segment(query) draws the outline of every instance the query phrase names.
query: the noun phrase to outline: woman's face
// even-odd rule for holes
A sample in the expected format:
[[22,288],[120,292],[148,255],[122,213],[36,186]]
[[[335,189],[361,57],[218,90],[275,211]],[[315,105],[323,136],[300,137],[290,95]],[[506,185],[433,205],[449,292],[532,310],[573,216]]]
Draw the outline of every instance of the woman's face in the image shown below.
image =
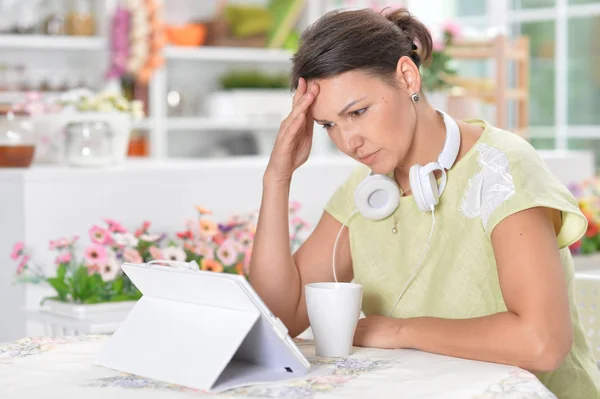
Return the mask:
[[396,89],[378,77],[372,77],[361,71],[350,71],[331,78],[314,80],[320,87],[319,93],[312,106],[312,116],[318,124],[323,126],[338,149],[349,156],[366,165],[375,173],[385,174],[390,172],[400,165],[408,152],[411,144],[416,121],[416,113],[409,92],[400,85]]

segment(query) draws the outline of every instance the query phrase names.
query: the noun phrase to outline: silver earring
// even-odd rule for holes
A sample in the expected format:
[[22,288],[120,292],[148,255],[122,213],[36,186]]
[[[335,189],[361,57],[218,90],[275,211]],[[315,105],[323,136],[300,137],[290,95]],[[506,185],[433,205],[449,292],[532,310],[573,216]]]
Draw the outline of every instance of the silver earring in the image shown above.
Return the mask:
[[413,93],[415,94],[412,94],[411,98],[414,104],[418,103],[420,101],[420,97],[418,93]]

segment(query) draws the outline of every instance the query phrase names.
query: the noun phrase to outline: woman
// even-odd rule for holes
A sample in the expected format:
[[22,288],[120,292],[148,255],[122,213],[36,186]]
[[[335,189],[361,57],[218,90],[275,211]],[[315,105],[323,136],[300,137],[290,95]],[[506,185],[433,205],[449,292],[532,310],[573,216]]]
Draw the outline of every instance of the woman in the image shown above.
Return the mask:
[[[343,230],[336,245],[335,271],[338,281],[356,280],[364,289],[363,310],[367,317],[360,320],[355,335],[354,345],[381,348],[411,348],[445,355],[513,365],[532,371],[560,399],[600,398],[600,379],[573,300],[573,264],[568,247],[584,234],[587,223],[570,193],[551,174],[533,148],[523,139],[481,120],[457,121],[456,149],[448,166],[433,165],[431,179],[411,178],[411,171],[422,169],[448,150],[452,123],[428,104],[422,90],[419,65],[431,55],[432,40],[426,27],[402,9],[385,16],[366,10],[327,13],[304,33],[301,46],[293,61],[292,81],[295,92],[292,112],[281,125],[263,180],[263,196],[250,269],[252,284],[273,312],[285,323],[293,337],[309,327],[303,287],[308,283],[334,280],[331,258],[339,229]],[[298,251],[292,255],[288,238],[288,202],[292,173],[308,159],[313,135],[313,120],[320,124],[341,152],[362,163],[334,193],[314,231]],[[377,219],[357,215],[354,193],[370,173],[387,176],[398,186],[399,204],[390,215]],[[441,192],[440,201],[424,198],[421,183]]]

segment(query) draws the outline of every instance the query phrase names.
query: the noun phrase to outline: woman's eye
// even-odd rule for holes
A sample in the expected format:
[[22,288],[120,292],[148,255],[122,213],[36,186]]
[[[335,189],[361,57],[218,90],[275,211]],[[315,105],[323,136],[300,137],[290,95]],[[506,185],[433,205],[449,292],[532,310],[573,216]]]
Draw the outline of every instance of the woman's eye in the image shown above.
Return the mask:
[[353,111],[350,114],[351,117],[356,117],[362,115],[365,111],[366,113],[367,108],[364,108],[359,110]]
[[328,130],[332,128],[333,126],[333,124],[329,123],[330,124],[325,124],[321,126],[326,130]]

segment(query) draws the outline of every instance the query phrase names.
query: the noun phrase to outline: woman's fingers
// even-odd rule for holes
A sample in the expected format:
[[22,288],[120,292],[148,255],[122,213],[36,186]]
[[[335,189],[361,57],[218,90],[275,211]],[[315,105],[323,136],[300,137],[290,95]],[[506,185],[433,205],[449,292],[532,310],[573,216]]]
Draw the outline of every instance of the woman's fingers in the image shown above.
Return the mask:
[[[290,114],[282,123],[280,127],[281,135],[284,142],[289,143],[293,142],[297,137],[303,133],[312,134],[312,125],[308,130],[311,121],[307,121],[307,116],[311,114],[309,110],[319,92],[319,86],[314,83],[308,88],[305,80],[300,78],[298,89],[294,98],[294,105]],[[298,95],[303,92],[305,94]]]
[[304,78],[300,78],[296,92],[294,93],[293,102],[293,106],[296,106],[306,92],[307,84],[306,80]]
[[[293,120],[297,118],[301,115],[306,113],[308,109],[313,103],[318,93],[318,86],[314,85],[310,89],[301,99],[295,107],[293,107],[292,111],[289,118]],[[316,90],[314,87],[317,86]]]

